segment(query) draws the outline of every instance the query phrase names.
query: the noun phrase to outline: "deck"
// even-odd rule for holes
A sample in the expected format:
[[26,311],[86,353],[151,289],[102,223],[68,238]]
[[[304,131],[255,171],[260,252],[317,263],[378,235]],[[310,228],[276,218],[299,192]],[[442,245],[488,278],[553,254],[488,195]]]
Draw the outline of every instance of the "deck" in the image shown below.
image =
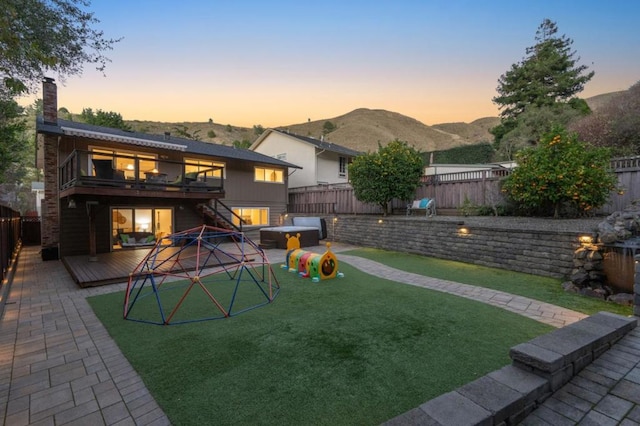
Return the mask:
[[[98,254],[93,261],[87,255],[69,256],[63,257],[62,261],[73,279],[81,287],[90,287],[118,283],[128,282],[130,276],[153,249],[142,249],[120,250],[109,253]],[[157,269],[164,272],[195,269],[197,251],[195,247],[184,248],[176,247],[166,247],[157,253],[156,261]],[[231,257],[218,252],[215,260],[211,259],[206,263],[208,267],[218,265],[239,263]],[[256,252],[246,254],[245,259],[252,260],[256,258]],[[183,250],[177,263],[173,257],[179,250]],[[233,253],[232,249],[228,251]]]
[[151,249],[147,248],[145,249],[119,250],[111,253],[102,253],[97,255],[95,261],[90,260],[88,255],[69,256],[63,257],[62,261],[75,282],[82,287],[96,286],[115,283],[127,282],[130,274],[148,254]]

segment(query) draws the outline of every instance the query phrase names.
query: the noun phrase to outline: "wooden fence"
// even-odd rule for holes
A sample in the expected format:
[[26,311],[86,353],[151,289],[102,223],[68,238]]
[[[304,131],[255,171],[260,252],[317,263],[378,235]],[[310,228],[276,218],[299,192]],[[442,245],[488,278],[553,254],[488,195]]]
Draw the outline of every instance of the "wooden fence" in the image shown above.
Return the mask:
[[2,280],[0,283],[0,291],[2,289],[8,274],[17,249],[19,247],[21,235],[21,222],[20,213],[5,206],[0,206],[0,266],[2,269]]
[[[500,191],[500,181],[509,174],[509,170],[499,169],[441,174],[422,177],[420,186],[416,190],[415,199],[425,198],[435,198],[437,210],[454,215],[466,202],[478,206],[493,206],[501,204],[504,198]],[[382,210],[379,206],[360,202],[354,196],[352,187],[348,184],[330,185],[296,188],[289,189],[289,199],[288,212],[302,214],[381,214]],[[623,188],[622,194],[613,191],[607,204],[599,209],[595,214],[606,215],[622,210],[633,202],[640,199],[640,156],[613,159],[611,165],[617,176],[619,188]],[[390,203],[391,212],[403,213],[409,200],[395,200]]]
[[[498,186],[500,179],[508,174],[508,170],[485,170],[480,171],[452,173],[429,176],[423,176],[420,185],[417,189],[415,199],[428,198],[435,198],[437,209],[455,210],[464,204],[466,200],[476,205],[496,205],[503,199]],[[381,214],[383,210],[379,206],[358,201],[355,197],[351,186],[347,184],[338,185],[323,185],[311,187],[293,188],[289,189],[289,201],[288,212],[302,214]],[[389,207],[395,212],[405,212],[407,204],[412,200],[403,200],[393,199]]]
[[608,203],[597,211],[598,214],[610,214],[616,211],[621,211],[635,201],[640,201],[640,156],[620,158],[612,160],[611,166],[617,176],[619,186],[622,190],[622,194],[615,191],[611,193]]

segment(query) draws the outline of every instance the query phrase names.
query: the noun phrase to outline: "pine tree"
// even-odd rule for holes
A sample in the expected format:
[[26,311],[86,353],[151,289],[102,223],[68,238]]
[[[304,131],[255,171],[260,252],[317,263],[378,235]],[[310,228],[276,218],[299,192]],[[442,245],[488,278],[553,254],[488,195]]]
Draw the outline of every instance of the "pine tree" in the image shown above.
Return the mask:
[[[558,28],[555,22],[545,18],[535,34],[536,45],[526,48],[526,57],[520,62],[512,65],[506,73],[499,77],[497,90],[498,94],[492,101],[500,106],[502,123],[492,130],[498,145],[502,138],[517,127],[519,117],[528,109],[564,108],[577,109],[584,113],[584,103],[574,97],[583,90],[584,86],[594,75],[594,71],[588,72],[587,65],[577,65],[580,59],[572,48],[573,40],[564,35],[557,36]],[[537,138],[541,135],[531,135]]]

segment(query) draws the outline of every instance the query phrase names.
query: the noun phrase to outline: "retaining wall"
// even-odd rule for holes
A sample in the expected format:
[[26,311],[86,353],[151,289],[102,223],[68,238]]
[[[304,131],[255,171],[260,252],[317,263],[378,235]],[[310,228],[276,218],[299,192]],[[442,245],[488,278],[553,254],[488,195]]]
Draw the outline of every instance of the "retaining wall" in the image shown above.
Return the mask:
[[466,222],[464,216],[458,220],[396,216],[384,218],[377,216],[327,216],[328,240],[347,243],[365,247],[375,247],[457,261],[557,278],[567,278],[573,269],[573,253],[579,246],[579,236],[585,234],[577,232],[534,230],[522,228],[501,228],[497,225],[476,225]]
[[551,395],[567,383],[584,368],[637,326],[637,320],[605,312],[601,312],[577,322],[513,347],[510,352],[512,364],[488,374],[455,390],[435,398],[384,423],[384,426],[430,425],[435,426],[450,425],[505,426],[518,424]]

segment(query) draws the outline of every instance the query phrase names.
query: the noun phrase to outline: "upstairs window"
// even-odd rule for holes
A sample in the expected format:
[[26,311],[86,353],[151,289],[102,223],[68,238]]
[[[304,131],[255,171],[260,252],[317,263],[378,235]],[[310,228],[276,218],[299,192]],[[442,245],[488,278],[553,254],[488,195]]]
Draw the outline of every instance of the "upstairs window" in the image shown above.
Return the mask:
[[[116,170],[123,171],[126,179],[135,179],[135,167],[136,159],[138,162],[138,177],[143,180],[144,176],[144,171],[148,171],[153,169],[157,169],[157,158],[153,155],[140,153],[129,151],[113,150],[101,148],[91,148],[91,159],[111,159],[114,163],[114,169]],[[89,170],[93,170],[90,163]]]
[[347,171],[347,161],[346,157],[341,157],[343,156],[339,157],[339,177],[344,178],[346,177]]
[[281,169],[270,168],[260,167],[255,167],[255,181],[258,182],[284,183],[284,171]]
[[[225,164],[220,162],[208,161],[204,160],[196,159],[185,158],[185,172],[188,173],[194,172],[209,171],[206,176],[216,177],[220,177],[224,178],[224,170]],[[213,168],[214,170],[208,171]]]

